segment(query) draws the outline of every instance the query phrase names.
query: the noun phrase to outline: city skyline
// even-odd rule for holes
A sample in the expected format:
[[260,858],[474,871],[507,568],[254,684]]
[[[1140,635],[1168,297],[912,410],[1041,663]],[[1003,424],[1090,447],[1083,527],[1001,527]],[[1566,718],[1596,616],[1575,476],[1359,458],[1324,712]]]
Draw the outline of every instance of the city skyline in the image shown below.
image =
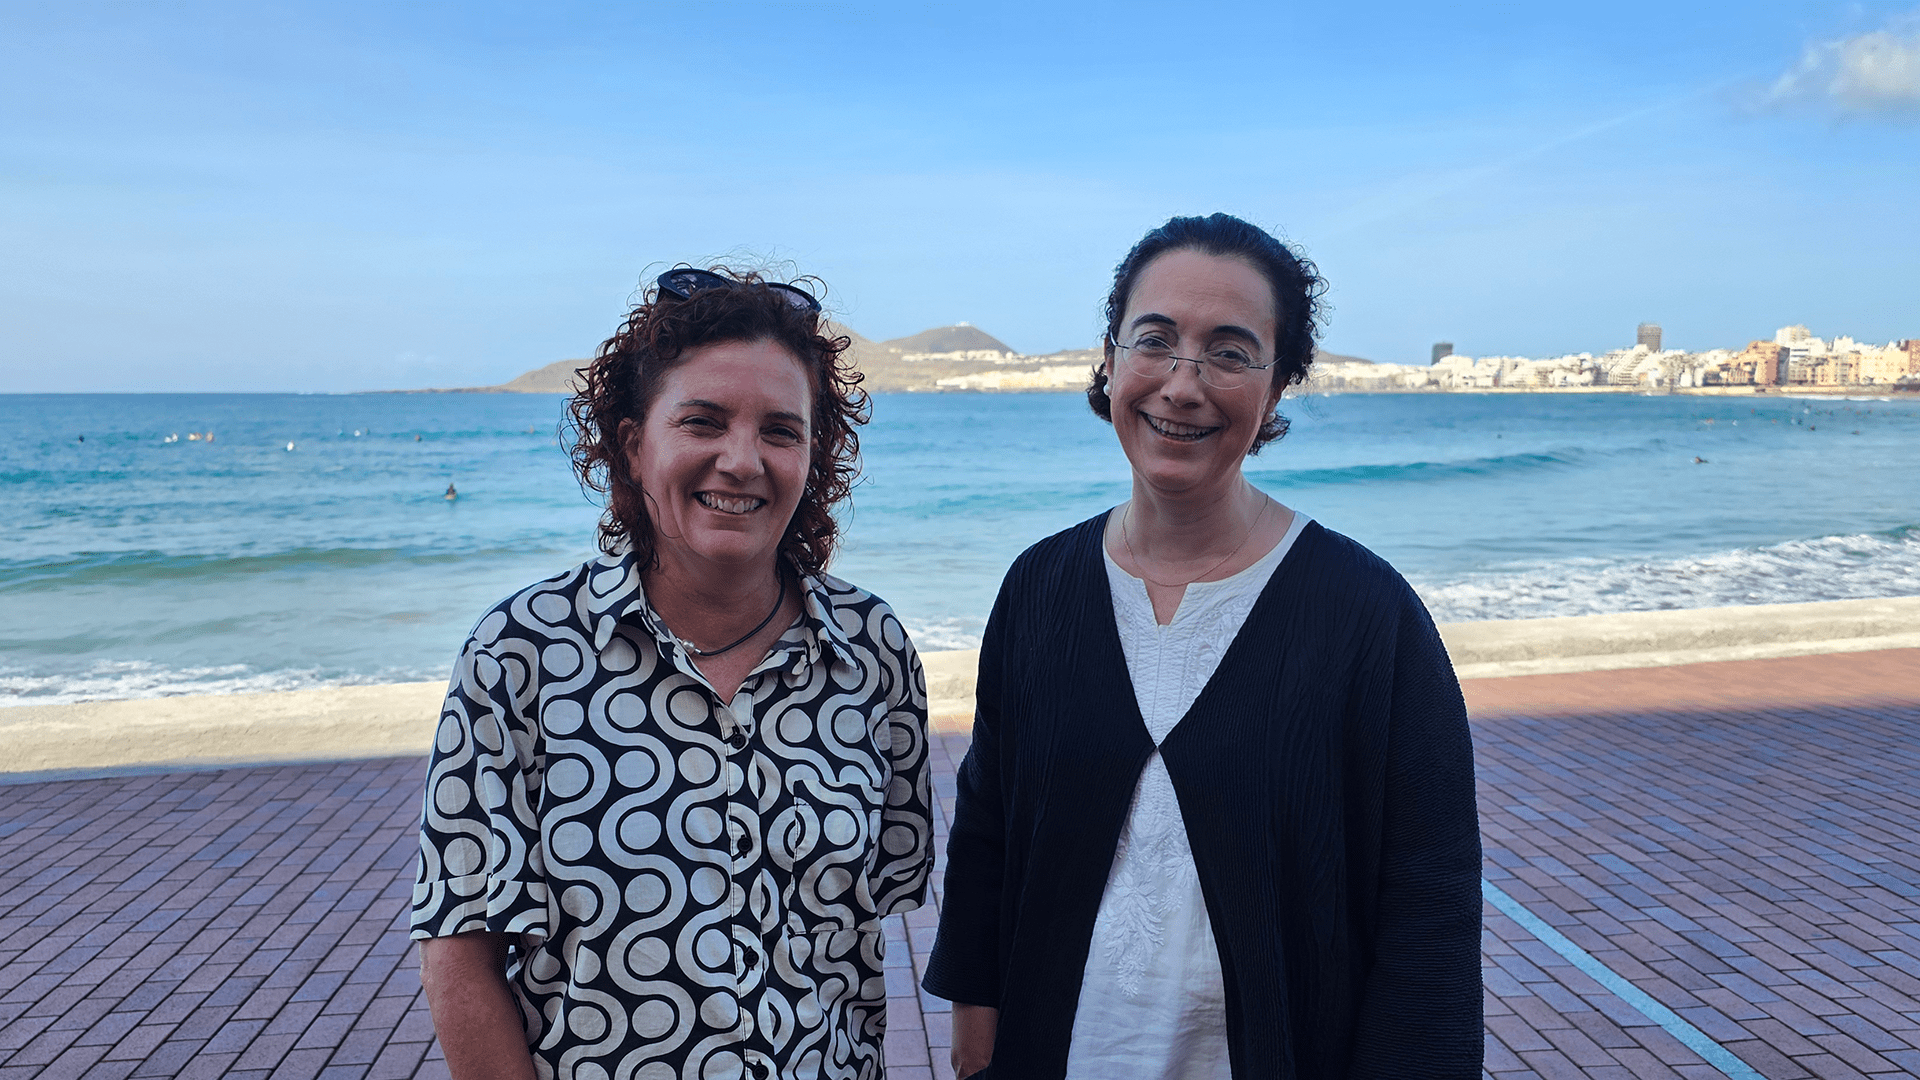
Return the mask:
[[1596,354],[1590,351],[1541,357],[1518,355],[1472,355],[1451,352],[1451,343],[1435,343],[1429,365],[1373,364],[1340,358],[1316,366],[1309,377],[1316,388],[1362,390],[1588,389],[1598,387],[1677,390],[1791,387],[1870,388],[1905,391],[1920,390],[1920,338],[1903,338],[1876,345],[1841,334],[1826,340],[1799,323],[1778,328],[1769,339],[1752,339],[1740,348],[1721,347],[1703,350],[1663,349],[1661,326],[1642,322],[1636,329],[1636,344]]
[[1168,76],[1193,57],[1147,5],[976,5],[960,11],[420,7],[294,3],[248,6],[0,8],[0,90],[22,105],[0,123],[0,239],[14,255],[0,275],[0,390],[356,390],[501,382],[542,361],[580,354],[610,333],[649,266],[748,252],[824,277],[835,316],[877,340],[971,319],[1029,355],[1081,347],[1099,334],[1098,305],[1124,249],[1169,214],[1228,210],[1297,241],[1329,279],[1328,351],[1417,365],[1441,337],[1480,354],[1552,355],[1590,346],[1638,320],[1658,321],[1668,346],[1713,348],[1779,316],[1880,341],[1910,333],[1920,216],[1909,178],[1920,164],[1920,14],[1909,4],[1614,5],[1603,11],[1389,5],[1359,13],[1202,5],[1181,10],[1193,34],[1257,43],[1242,59]]

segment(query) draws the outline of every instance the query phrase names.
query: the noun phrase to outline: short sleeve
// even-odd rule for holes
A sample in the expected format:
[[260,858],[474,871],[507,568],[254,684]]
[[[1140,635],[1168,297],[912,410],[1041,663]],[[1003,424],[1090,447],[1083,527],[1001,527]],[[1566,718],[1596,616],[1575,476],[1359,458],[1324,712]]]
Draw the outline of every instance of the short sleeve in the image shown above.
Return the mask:
[[457,661],[441,713],[428,771],[420,835],[420,853],[412,900],[411,937],[421,939],[485,930],[546,937],[548,927],[548,894],[538,816],[538,730],[531,719],[535,695],[529,679],[538,666],[525,662],[508,641],[482,645],[478,628]]
[[934,861],[933,827],[927,701],[924,672],[916,650],[890,611],[880,646],[887,649],[886,665],[897,673],[888,694],[887,752],[890,775],[881,822],[880,848],[872,883],[876,907],[882,916],[906,912],[922,906]]

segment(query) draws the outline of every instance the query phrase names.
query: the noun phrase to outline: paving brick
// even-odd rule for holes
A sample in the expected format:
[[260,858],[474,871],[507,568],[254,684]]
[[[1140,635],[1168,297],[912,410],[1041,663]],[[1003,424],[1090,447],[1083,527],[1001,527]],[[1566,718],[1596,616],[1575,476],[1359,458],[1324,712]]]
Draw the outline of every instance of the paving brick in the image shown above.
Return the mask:
[[[1888,796],[1920,789],[1920,758],[1911,735],[1920,712],[1920,650],[1834,657],[1470,683],[1489,879],[1515,881],[1511,894],[1646,991],[1728,1046],[1742,1047],[1769,1078],[1905,1069],[1894,1055],[1916,1050],[1906,1013],[1920,1009],[1894,979],[1917,978],[1884,959],[1905,952],[1874,948],[1920,913],[1920,880],[1911,840],[1920,822],[1914,803]],[[1658,1028],[1625,1028],[1645,1045],[1641,1051],[1610,1045],[1586,1022],[1580,1030],[1637,1076],[1664,1063],[1683,1076],[1704,1064]],[[1531,1006],[1514,1010],[1539,1035],[1558,1035]],[[1571,897],[1600,897],[1600,919],[1583,915]],[[1587,990],[1583,997],[1612,1020],[1622,1014]],[[1540,999],[1572,1017],[1564,998],[1550,992]],[[1511,925],[1489,917],[1496,936],[1513,933]]]
[[[1487,875],[1548,923],[1775,1080],[1920,1072],[1920,753],[1920,649],[1470,682]],[[421,761],[389,759],[15,785],[0,823],[0,1076],[445,1077],[405,931]],[[1718,1077],[1678,1041],[1491,908],[1483,931],[1489,1077]],[[929,906],[887,924],[890,1076],[949,1078],[950,1010],[917,988],[944,893],[944,868],[937,866]],[[966,734],[943,730],[932,739],[937,843],[943,844]]]

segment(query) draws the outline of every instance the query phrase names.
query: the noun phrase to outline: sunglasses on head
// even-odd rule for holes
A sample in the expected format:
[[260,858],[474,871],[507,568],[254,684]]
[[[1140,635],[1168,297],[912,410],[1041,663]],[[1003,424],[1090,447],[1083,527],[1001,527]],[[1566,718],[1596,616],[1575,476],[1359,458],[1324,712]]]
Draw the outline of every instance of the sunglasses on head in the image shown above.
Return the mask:
[[[695,293],[712,288],[736,288],[749,284],[710,271],[692,268],[683,268],[668,271],[657,278],[656,283],[660,290],[683,300],[690,299]],[[821,310],[820,302],[811,294],[795,286],[777,282],[760,282],[757,286],[773,290],[793,308],[817,312]]]

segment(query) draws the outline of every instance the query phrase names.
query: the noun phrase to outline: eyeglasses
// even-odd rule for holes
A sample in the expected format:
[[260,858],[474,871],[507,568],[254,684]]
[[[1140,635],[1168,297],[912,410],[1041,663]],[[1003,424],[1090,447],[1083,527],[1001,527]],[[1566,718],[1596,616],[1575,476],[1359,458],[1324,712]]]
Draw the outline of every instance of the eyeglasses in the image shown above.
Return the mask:
[[1113,346],[1122,353],[1129,370],[1142,378],[1157,379],[1170,375],[1181,361],[1194,364],[1202,381],[1216,389],[1227,390],[1237,389],[1247,382],[1250,372],[1268,370],[1276,361],[1255,364],[1241,347],[1229,344],[1217,345],[1198,358],[1182,357],[1173,354],[1171,345],[1157,333],[1148,332],[1142,334],[1128,345],[1108,337]]
[[[680,268],[665,272],[656,279],[656,285],[663,291],[683,300],[690,299],[695,293],[713,288],[734,288],[749,284],[710,271],[693,268]],[[758,286],[773,290],[794,308],[816,312],[821,310],[820,302],[811,294],[795,286],[777,282],[760,282]]]

